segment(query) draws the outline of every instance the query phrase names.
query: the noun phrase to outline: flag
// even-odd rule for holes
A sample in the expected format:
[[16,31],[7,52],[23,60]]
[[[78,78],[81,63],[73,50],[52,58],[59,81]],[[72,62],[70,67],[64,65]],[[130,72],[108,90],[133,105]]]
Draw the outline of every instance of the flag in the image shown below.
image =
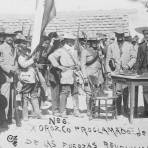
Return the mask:
[[56,12],[54,0],[37,0],[36,8],[35,19],[33,29],[33,33],[31,47],[31,52],[33,52],[40,42],[40,38],[42,35],[48,23],[56,16]]

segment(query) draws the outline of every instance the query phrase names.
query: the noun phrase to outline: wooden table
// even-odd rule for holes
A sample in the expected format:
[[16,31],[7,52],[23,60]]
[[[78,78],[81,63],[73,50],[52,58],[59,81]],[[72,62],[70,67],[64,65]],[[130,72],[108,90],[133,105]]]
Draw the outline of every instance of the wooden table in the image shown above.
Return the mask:
[[134,115],[135,99],[135,86],[143,85],[144,86],[148,86],[148,74],[147,76],[141,75],[132,75],[128,74],[130,75],[113,74],[111,75],[113,82],[113,92],[115,95],[116,91],[116,83],[123,84],[129,85],[128,86],[129,91],[130,107],[130,116],[129,120],[132,125],[133,122]]

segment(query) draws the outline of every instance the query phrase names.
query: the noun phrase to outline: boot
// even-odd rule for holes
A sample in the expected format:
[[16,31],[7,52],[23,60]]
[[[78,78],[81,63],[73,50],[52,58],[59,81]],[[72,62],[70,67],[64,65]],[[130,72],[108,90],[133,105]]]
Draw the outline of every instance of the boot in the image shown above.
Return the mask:
[[19,127],[21,127],[22,126],[21,121],[19,116],[19,112],[18,108],[16,108],[14,114],[16,122],[16,126]]
[[76,117],[84,118],[82,117],[84,116],[80,114],[79,110],[74,110],[73,116],[74,115]]
[[31,101],[35,115],[36,115],[37,119],[41,119],[42,118],[39,107],[39,103],[38,98],[31,98]]
[[66,111],[65,111],[61,113],[60,116],[63,118],[68,118]]
[[121,107],[122,108],[121,106],[122,100],[122,95],[118,95],[117,102],[117,114],[120,115],[121,115],[122,111]]
[[23,104],[23,119],[24,121],[28,121],[28,100],[26,99],[24,99]]

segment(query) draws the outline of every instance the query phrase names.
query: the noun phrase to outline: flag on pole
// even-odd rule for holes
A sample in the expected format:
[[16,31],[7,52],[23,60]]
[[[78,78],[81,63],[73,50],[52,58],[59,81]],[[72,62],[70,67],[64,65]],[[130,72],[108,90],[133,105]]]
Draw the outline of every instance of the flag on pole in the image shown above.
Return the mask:
[[35,22],[34,20],[33,33],[31,47],[31,52],[33,52],[36,47],[37,47],[40,42],[40,38],[42,35],[48,23],[56,16],[56,12],[54,0],[37,0],[36,7]]

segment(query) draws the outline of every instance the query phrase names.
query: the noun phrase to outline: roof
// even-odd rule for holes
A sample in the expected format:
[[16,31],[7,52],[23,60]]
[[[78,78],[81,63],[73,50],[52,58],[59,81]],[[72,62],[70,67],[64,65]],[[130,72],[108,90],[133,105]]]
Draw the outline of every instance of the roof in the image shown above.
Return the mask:
[[[93,11],[67,12],[63,12],[57,13],[57,16],[50,22],[46,28],[45,32],[48,33],[53,31],[57,31],[58,34],[62,34],[66,32],[71,32],[77,34],[79,28],[80,33],[81,31],[86,32],[87,36],[91,37],[95,37],[97,33],[107,33],[114,32],[117,30],[121,29],[125,32],[129,32],[129,28],[128,13],[127,11],[113,10],[115,11],[108,10],[106,11]],[[31,26],[32,26],[34,16],[29,16],[25,15],[27,16],[18,16],[0,17],[0,26],[2,26],[6,28],[8,28],[8,27],[14,31],[21,30],[23,27],[23,31],[25,35],[27,35]],[[31,30],[32,32],[32,27]]]
[[105,33],[114,32],[119,29],[125,31],[123,32],[128,32],[129,30],[128,14],[122,11],[82,11],[84,12],[79,12],[63,13],[57,14],[57,15],[49,24],[46,29],[46,32],[56,31],[61,34],[65,32],[72,32],[76,34],[77,34],[79,27],[79,30],[84,32],[90,37],[95,37],[97,33]]

